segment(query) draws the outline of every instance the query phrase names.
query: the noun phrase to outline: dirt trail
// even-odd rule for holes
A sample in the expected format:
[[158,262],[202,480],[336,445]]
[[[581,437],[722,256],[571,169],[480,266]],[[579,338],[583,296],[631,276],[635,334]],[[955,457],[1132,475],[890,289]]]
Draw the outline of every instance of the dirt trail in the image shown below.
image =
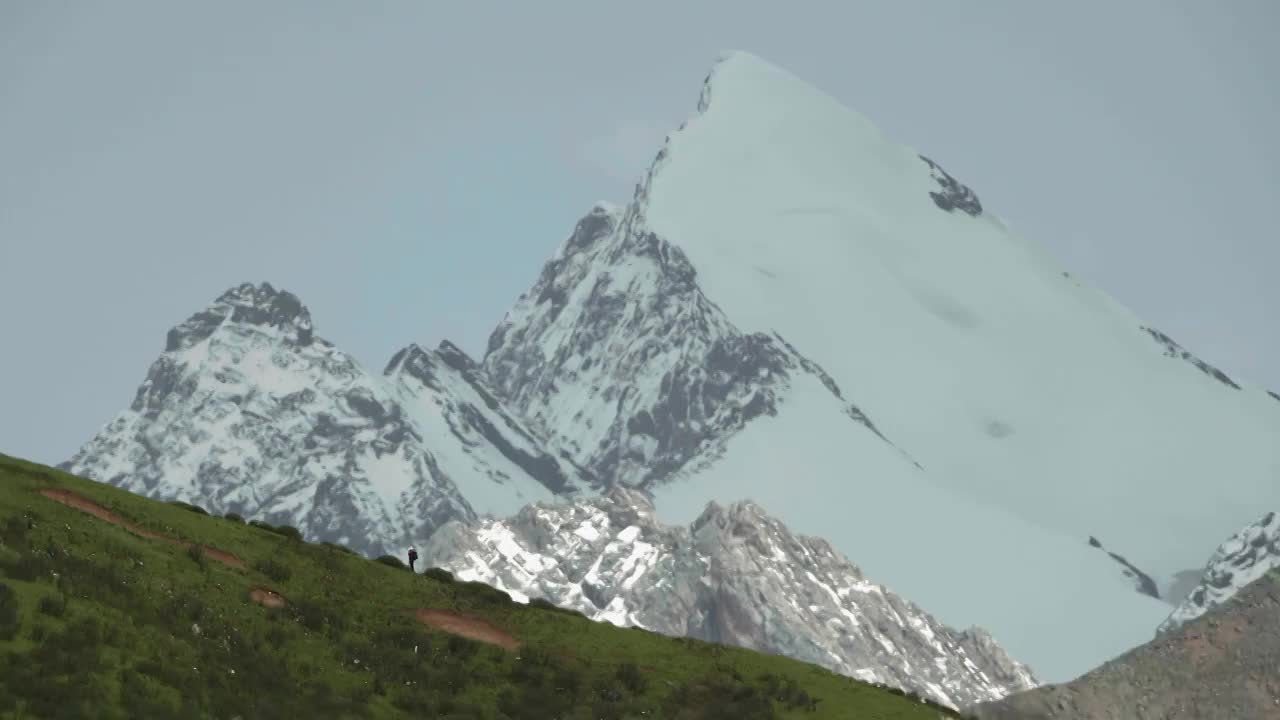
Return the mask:
[[250,591],[249,596],[252,601],[265,607],[278,609],[283,608],[288,606],[288,602],[283,596],[276,592],[265,588],[254,588]]
[[[67,490],[47,488],[40,491],[43,496],[123,528],[132,533],[144,538],[158,540],[186,548],[191,547],[191,543],[146,529],[129,522],[89,499]],[[230,553],[207,546],[201,546],[204,555],[231,567],[244,568],[245,564],[241,559]]]
[[446,632],[477,641],[496,645],[508,650],[517,650],[521,645],[515,637],[484,620],[444,610],[420,608],[415,611],[415,618],[425,624]]

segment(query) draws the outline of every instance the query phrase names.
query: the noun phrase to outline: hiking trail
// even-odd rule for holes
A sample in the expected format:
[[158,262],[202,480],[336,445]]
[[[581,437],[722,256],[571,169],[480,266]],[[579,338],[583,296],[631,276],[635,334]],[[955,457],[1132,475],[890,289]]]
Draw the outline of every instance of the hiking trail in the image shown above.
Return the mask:
[[[120,527],[137,536],[149,539],[158,540],[186,548],[196,544],[143,528],[122,518],[98,504],[69,490],[53,488],[47,488],[38,491],[45,497]],[[200,545],[204,555],[233,568],[245,568],[245,562],[233,554],[208,546]]]
[[498,646],[513,651],[520,647],[520,643],[515,637],[485,620],[450,611],[426,608],[419,608],[414,611],[416,619],[425,624],[448,633],[461,636],[473,640]]

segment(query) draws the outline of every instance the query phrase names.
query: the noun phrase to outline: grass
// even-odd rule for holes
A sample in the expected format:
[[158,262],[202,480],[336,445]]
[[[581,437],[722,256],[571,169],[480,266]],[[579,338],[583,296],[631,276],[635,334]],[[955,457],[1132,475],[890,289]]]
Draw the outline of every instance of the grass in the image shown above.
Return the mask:
[[[214,517],[187,506],[159,502],[0,454],[0,678],[0,717],[95,718],[173,717],[202,718],[332,717],[515,720],[668,718],[674,720],[821,718],[908,720],[958,716],[949,710],[790,659],[598,623],[543,602],[522,605],[489,586],[453,580],[446,572],[418,574],[358,556],[339,546],[305,543],[293,532]],[[513,652],[435,630],[414,620],[413,609],[443,609],[479,617],[517,637],[522,646]],[[142,528],[193,543],[195,549],[144,538],[40,495],[51,487],[76,492]],[[287,597],[288,607],[270,609],[252,602],[248,593],[260,587]],[[244,561],[243,569],[221,563],[209,548],[231,553]]]

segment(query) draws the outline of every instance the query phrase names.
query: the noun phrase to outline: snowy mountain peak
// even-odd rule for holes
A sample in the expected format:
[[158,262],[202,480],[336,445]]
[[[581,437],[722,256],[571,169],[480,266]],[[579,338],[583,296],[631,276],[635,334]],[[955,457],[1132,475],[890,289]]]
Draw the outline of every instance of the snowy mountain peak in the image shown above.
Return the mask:
[[439,526],[451,520],[473,522],[479,513],[509,513],[528,503],[591,486],[589,476],[569,460],[551,454],[494,394],[477,363],[448,341],[432,352],[414,344],[395,354],[382,375],[370,374],[349,356],[313,334],[310,314],[296,296],[265,283],[237,285],[172,331],[167,348],[152,365],[132,404],[62,467],[148,496],[194,502],[216,513],[232,512],[295,526],[311,539],[339,541],[367,553],[397,552],[405,545],[422,542]]
[[267,282],[258,284],[244,283],[225,291],[212,304],[169,331],[165,351],[175,351],[188,348],[205,340],[225,322],[259,327],[277,332],[281,338],[299,345],[309,345],[314,339],[310,312],[293,293],[276,289]]
[[1263,517],[1234,534],[1219,546],[1205,567],[1201,582],[1158,628],[1158,634],[1166,633],[1226,602],[1248,585],[1273,569],[1280,568],[1280,514],[1269,512]]
[[721,52],[704,81],[698,108],[698,112],[705,112],[713,103],[730,102],[757,105],[777,104],[771,98],[772,93],[780,92],[787,94],[802,92],[816,98],[822,98],[836,108],[846,110],[839,102],[826,93],[789,72],[750,52],[742,50],[730,50]]
[[[1280,502],[1272,469],[1280,462],[1280,412],[1262,390],[1220,375],[1144,329],[1145,323],[1110,297],[1065,275],[1043,248],[1011,231],[962,179],[963,173],[885,136],[867,118],[785,71],[748,53],[732,52],[718,61],[703,84],[696,111],[668,137],[624,210],[595,208],[581,221],[493,333],[482,365],[496,392],[530,427],[602,480],[648,488],[663,519],[685,525],[702,515],[708,502],[754,498],[800,532],[826,538],[886,582],[958,625],[983,624],[1050,680],[1066,679],[1139,642],[1168,614],[1168,605],[1137,592],[1112,559],[1078,540],[1096,534],[1151,577],[1165,577],[1193,565],[1240,513]],[[1214,504],[1203,503],[1204,478],[1224,477]],[[913,542],[889,542],[910,526]],[[1045,613],[1065,620],[1045,625]]]

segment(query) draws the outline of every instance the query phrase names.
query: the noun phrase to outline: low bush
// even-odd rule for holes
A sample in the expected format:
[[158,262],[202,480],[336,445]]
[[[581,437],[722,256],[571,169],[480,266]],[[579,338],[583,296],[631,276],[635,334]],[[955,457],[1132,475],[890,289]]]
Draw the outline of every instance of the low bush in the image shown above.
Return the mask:
[[407,565],[397,557],[389,555],[382,555],[375,559],[376,562],[398,569],[404,570],[408,570]]
[[227,512],[223,517],[228,520],[239,523],[244,523],[245,519],[240,514],[232,512]]
[[253,527],[298,541],[303,541],[303,537],[300,531],[295,527],[287,525],[273,525],[267,522],[258,520],[251,520],[248,524]]
[[442,568],[432,567],[425,570],[422,575],[444,583],[453,583],[455,579],[452,573]]
[[472,598],[488,604],[509,604],[513,602],[511,596],[506,592],[482,582],[476,581],[457,582],[456,585],[464,591]]
[[15,592],[6,584],[0,582],[0,640],[11,640],[16,636],[20,626],[20,614],[18,600]]
[[641,693],[645,690],[647,683],[638,665],[632,662],[625,662],[619,665],[615,675],[617,679],[626,689],[635,694]]
[[529,600],[528,606],[548,611],[585,618],[586,616],[579,611],[569,608],[558,606],[546,598],[536,597]]
[[38,603],[38,609],[40,613],[57,618],[65,617],[67,605],[67,600],[65,595],[58,594],[58,595],[43,596]]
[[255,562],[254,567],[256,570],[276,582],[284,582],[289,580],[292,575],[292,569],[286,564],[278,561],[273,558],[267,558]]
[[302,533],[295,527],[287,525],[279,525],[271,528],[271,531],[296,541],[301,542],[304,540]]
[[188,511],[203,515],[210,515],[207,511],[200,506],[180,501],[168,501],[170,505],[181,508]]

